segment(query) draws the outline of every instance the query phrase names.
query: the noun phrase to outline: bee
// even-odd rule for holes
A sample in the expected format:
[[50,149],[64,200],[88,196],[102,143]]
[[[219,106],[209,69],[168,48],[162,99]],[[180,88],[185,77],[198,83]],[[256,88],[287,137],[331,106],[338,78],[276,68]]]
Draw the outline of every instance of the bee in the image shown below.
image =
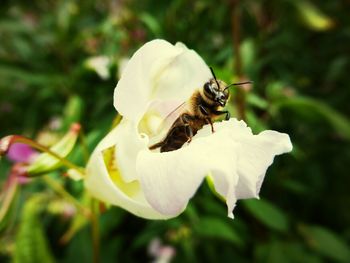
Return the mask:
[[214,133],[213,121],[221,115],[225,115],[225,120],[231,119],[229,111],[223,109],[225,106],[229,97],[229,92],[228,88],[234,85],[239,85],[253,83],[250,81],[227,85],[224,81],[217,79],[212,68],[210,67],[213,77],[203,85],[203,87],[195,91],[189,99],[188,101],[180,105],[176,110],[186,104],[187,106],[185,109],[173,123],[163,140],[149,147],[150,150],[160,148],[160,152],[167,152],[179,149],[186,143],[190,143],[194,135],[206,124],[210,124],[212,133]]

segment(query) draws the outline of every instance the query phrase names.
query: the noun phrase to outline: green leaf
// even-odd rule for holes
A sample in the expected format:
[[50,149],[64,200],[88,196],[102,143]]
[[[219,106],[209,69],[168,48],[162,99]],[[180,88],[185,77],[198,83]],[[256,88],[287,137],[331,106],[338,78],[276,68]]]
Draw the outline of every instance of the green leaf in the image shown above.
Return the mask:
[[301,183],[298,181],[290,179],[287,179],[282,182],[282,186],[287,190],[293,193],[300,195],[307,195],[309,191],[309,188],[305,185]]
[[84,108],[84,103],[82,99],[78,96],[75,95],[70,97],[64,109],[63,129],[65,130],[69,129],[69,127],[72,123],[79,122],[80,122],[82,113]]
[[281,243],[274,241],[273,242],[260,244],[256,247],[254,253],[256,262],[260,262],[264,263],[265,262],[274,263],[285,262],[289,262],[289,261],[285,256],[282,245]]
[[18,191],[18,183],[16,179],[9,178],[7,182],[5,182],[6,186],[4,188],[3,192],[0,192],[0,231],[5,227],[7,222],[9,218],[13,213],[14,208],[13,205],[17,195]]
[[194,230],[199,236],[209,238],[215,238],[224,240],[232,243],[236,245],[240,246],[244,245],[242,240],[235,231],[230,223],[232,223],[232,220],[227,218],[221,219],[213,217],[202,217],[194,226]]
[[306,240],[310,247],[319,253],[331,259],[336,260],[340,262],[349,262],[350,258],[350,247],[337,235],[331,231],[321,226],[306,226],[302,225],[299,229],[302,234]]
[[302,18],[304,23],[311,29],[318,31],[324,31],[329,29],[333,27],[334,23],[332,19],[326,15],[318,8],[310,2],[306,1],[298,0],[300,1],[293,1],[295,4]]
[[256,55],[256,47],[255,47],[253,39],[248,39],[244,40],[240,47],[241,54],[242,58],[242,62],[244,70],[244,72],[250,72],[254,63]]
[[161,30],[162,30],[160,25],[156,18],[151,15],[147,13],[142,13],[139,18],[147,27],[154,35],[158,37],[161,36]]
[[259,221],[266,226],[274,230],[281,231],[288,231],[288,220],[285,214],[278,208],[266,200],[261,200],[251,199],[249,200],[243,200],[243,204],[245,208],[250,213]]
[[257,133],[265,130],[268,129],[268,128],[263,120],[256,115],[255,112],[250,109],[247,109],[246,114],[246,121],[251,129],[252,129],[254,133]]
[[[40,175],[46,173],[55,169],[61,166],[61,161],[50,154],[46,152],[40,154],[30,166],[28,166],[27,171],[30,176]],[[73,149],[76,143],[79,133],[80,129],[80,125],[76,124],[72,124],[70,130],[55,144],[50,148],[51,151],[59,155],[60,157],[65,158]]]
[[14,255],[14,263],[34,263],[41,262],[50,263],[55,261],[50,250],[44,231],[42,221],[40,217],[40,213],[44,205],[46,196],[42,195],[37,195],[26,201],[22,216],[22,218],[18,232],[16,236],[15,250]]
[[280,108],[289,108],[293,110],[298,111],[304,110],[306,113],[311,111],[317,113],[323,117],[335,128],[337,132],[345,138],[350,140],[350,121],[344,116],[336,111],[326,104],[316,100],[310,98],[302,97],[295,97],[283,100],[274,104],[275,107]]
[[277,263],[281,262],[286,263],[295,263],[300,262],[315,263],[319,263],[323,262],[321,258],[317,255],[310,253],[307,248],[298,243],[290,242],[292,241],[285,242],[278,240],[273,240],[267,243],[265,242],[258,245],[254,250],[254,254],[255,262],[264,263]]
[[249,103],[251,105],[261,109],[266,109],[268,106],[268,102],[263,98],[253,93],[248,93],[247,97],[246,95],[247,103]]

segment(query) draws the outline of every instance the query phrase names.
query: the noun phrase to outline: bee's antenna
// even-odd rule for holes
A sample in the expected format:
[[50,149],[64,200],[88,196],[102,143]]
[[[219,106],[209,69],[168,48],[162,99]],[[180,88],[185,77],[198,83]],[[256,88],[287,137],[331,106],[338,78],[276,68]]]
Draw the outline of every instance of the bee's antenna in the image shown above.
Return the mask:
[[217,85],[218,88],[219,86],[219,85],[216,77],[214,71],[212,67],[210,67],[211,72],[214,78]]
[[243,82],[233,83],[227,86],[226,86],[224,90],[225,90],[234,85],[239,85],[250,84],[254,82],[252,81],[247,81]]

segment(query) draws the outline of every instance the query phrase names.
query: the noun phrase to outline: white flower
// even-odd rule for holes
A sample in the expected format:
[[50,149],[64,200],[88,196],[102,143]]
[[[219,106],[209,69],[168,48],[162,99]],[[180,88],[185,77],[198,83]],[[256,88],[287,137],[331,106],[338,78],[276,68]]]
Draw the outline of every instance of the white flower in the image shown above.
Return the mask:
[[111,59],[106,56],[96,56],[88,58],[85,62],[85,64],[87,68],[92,70],[96,72],[101,79],[106,80],[110,78],[110,73],[109,68],[111,61],[109,60]]
[[155,40],[145,44],[133,55],[125,69],[114,93],[114,106],[123,117],[122,122],[102,140],[94,151],[87,165],[86,187],[96,198],[121,207],[141,217],[152,219],[162,219],[174,217],[181,213],[206,176],[210,174],[217,192],[226,199],[228,214],[232,218],[232,211],[238,199],[257,197],[267,168],[272,164],[275,155],[291,151],[292,146],[288,135],[269,130],[253,136],[251,129],[242,121],[232,119],[214,124],[215,133],[211,132],[210,126],[206,126],[194,136],[192,142],[175,151],[161,153],[149,150],[150,141],[163,117],[175,106],[189,98],[195,89],[199,88],[212,77],[208,67],[198,54],[179,43],[174,46],[163,40]]

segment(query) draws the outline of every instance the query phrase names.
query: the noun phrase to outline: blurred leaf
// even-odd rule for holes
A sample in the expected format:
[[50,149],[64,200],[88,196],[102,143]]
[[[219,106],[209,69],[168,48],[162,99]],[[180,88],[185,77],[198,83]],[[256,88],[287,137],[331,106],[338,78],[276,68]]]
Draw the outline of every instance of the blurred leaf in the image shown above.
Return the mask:
[[350,262],[350,247],[337,235],[331,231],[321,226],[307,226],[303,225],[298,228],[310,247],[319,253],[331,259],[335,260],[339,262]]
[[289,108],[296,111],[314,112],[319,114],[327,120],[335,129],[338,134],[342,135],[346,139],[350,140],[350,121],[344,116],[333,109],[327,105],[320,101],[309,98],[303,97],[291,97],[293,98],[286,99],[275,103],[273,107],[280,108]]
[[255,258],[256,262],[263,263],[274,263],[285,262],[283,263],[289,262],[288,258],[286,258],[286,256],[283,250],[282,244],[278,242],[274,241],[275,242],[265,243],[261,244],[257,246],[254,252],[255,252]]
[[139,19],[143,22],[152,33],[155,37],[160,37],[162,34],[162,30],[159,23],[156,18],[151,15],[147,13],[141,13],[143,14],[139,15]]
[[106,133],[102,130],[97,130],[97,129],[88,133],[84,138],[84,142],[86,145],[83,144],[83,140],[78,141],[78,143],[71,153],[69,155],[69,160],[70,160],[74,163],[81,165],[85,165],[86,161],[84,158],[86,153],[84,152],[88,151],[88,153],[91,153],[94,149],[98,143],[103,137]]
[[19,80],[24,81],[28,85],[32,85],[41,87],[43,86],[45,87],[49,82],[51,87],[62,83],[62,77],[60,74],[40,73],[22,70],[22,69],[18,67],[2,66],[1,64],[0,69],[0,76],[2,79],[9,80]]
[[332,19],[323,13],[320,9],[310,2],[308,1],[299,0],[297,1],[293,1],[295,4],[305,24],[311,29],[319,31],[324,31],[329,29],[333,27],[334,23]]
[[[93,252],[92,248],[91,231],[91,226],[89,225],[90,226],[85,226],[82,230],[77,232],[77,234],[73,237],[68,246],[65,254],[64,255],[64,261],[62,262],[69,263],[76,263],[78,259],[78,261],[86,263],[92,263],[93,261]],[[36,263],[41,262],[45,263],[43,262],[45,261],[39,261]]]
[[240,51],[241,53],[243,66],[244,72],[249,73],[253,67],[253,64],[255,60],[256,54],[256,47],[255,47],[253,39],[245,39],[241,45],[240,47]]
[[247,103],[258,108],[262,109],[266,109],[268,106],[268,102],[263,98],[253,93],[248,93],[248,95],[246,97]]
[[223,240],[231,242],[236,245],[240,246],[244,245],[243,244],[242,240],[231,226],[232,220],[227,218],[222,219],[214,217],[201,217],[194,225],[194,230],[200,237],[209,238],[214,238]]
[[225,197],[221,196],[216,190],[214,184],[214,180],[211,173],[208,173],[208,174],[205,179],[206,179],[206,182],[209,188],[215,196],[221,200],[222,202],[226,202]]
[[280,81],[272,81],[268,83],[266,87],[266,95],[268,99],[269,100],[273,101],[277,101],[285,98],[285,93],[284,95],[283,90],[288,86],[284,83]]
[[197,220],[199,218],[199,214],[197,210],[197,207],[195,206],[191,203],[189,203],[186,208],[185,213],[184,211],[185,215],[190,219],[188,220]]
[[306,195],[308,193],[309,189],[307,186],[295,180],[290,179],[288,180],[284,180],[282,184],[286,189],[294,193],[301,195]]
[[64,234],[61,238],[60,241],[62,244],[67,244],[75,235],[77,233],[85,226],[88,222],[87,218],[80,213],[78,213],[74,218],[69,228]]
[[290,242],[282,242],[278,240],[274,240],[267,243],[260,244],[255,248],[254,254],[255,262],[264,263],[277,263],[281,262],[286,263],[300,263],[304,262],[311,263],[319,263],[323,262],[319,256],[312,254],[304,247],[297,243]]
[[289,259],[290,263],[295,263],[300,262],[300,263],[304,262],[311,263],[321,263],[323,262],[322,258],[314,253],[310,253],[310,251],[303,245],[302,244],[291,241],[288,241],[281,243],[283,244],[282,250],[284,254],[285,259]]
[[[30,176],[34,176],[43,174],[58,168],[62,165],[63,159],[62,161],[53,156],[46,152],[40,154],[35,160],[35,161],[28,166],[27,171]],[[75,145],[79,134],[80,129],[80,125],[76,124],[72,124],[70,129],[58,142],[53,145],[50,149],[53,153],[57,154],[61,157],[64,158],[71,152]]]
[[67,30],[69,27],[72,19],[72,15],[73,15],[79,11],[78,8],[77,4],[72,1],[62,1],[58,7],[57,16],[57,22],[59,26],[60,26],[62,30]]
[[246,121],[251,129],[252,129],[254,133],[257,133],[267,129],[269,128],[267,126],[261,117],[260,119],[253,111],[248,109],[246,112]]
[[152,239],[156,238],[162,235],[162,233],[164,230],[159,226],[158,226],[156,222],[149,222],[142,232],[137,235],[133,240],[132,245],[133,248],[139,248],[143,246],[145,247],[146,245],[150,243]]
[[122,223],[125,218],[126,213],[124,210],[118,209],[114,207],[109,208],[105,213],[101,214],[100,218],[101,232],[101,236],[108,236],[113,229],[117,228]]
[[27,200],[24,207],[21,221],[18,232],[16,236],[16,247],[14,255],[14,263],[33,263],[42,262],[49,263],[54,262],[54,260],[47,241],[44,231],[42,221],[40,214],[44,207],[44,202],[47,201],[44,195],[37,195]]
[[245,200],[242,202],[245,208],[250,213],[258,220],[263,224],[268,227],[272,229],[284,232],[288,230],[288,220],[286,215],[282,211],[267,200],[261,200],[252,199],[248,200]]
[[9,178],[4,187],[3,192],[0,192],[0,232],[5,227],[8,220],[13,215],[14,209],[14,205],[16,197],[18,194],[18,182],[16,178]]
[[341,56],[336,58],[335,58],[329,66],[329,68],[326,77],[325,76],[326,81],[330,82],[331,81],[336,81],[341,78],[342,74],[344,74],[349,66],[349,61],[350,59],[347,57]]
[[63,124],[62,128],[65,132],[69,128],[71,124],[77,122],[79,123],[81,120],[82,113],[84,109],[84,104],[83,99],[76,95],[72,95],[69,99],[64,109],[63,116]]

